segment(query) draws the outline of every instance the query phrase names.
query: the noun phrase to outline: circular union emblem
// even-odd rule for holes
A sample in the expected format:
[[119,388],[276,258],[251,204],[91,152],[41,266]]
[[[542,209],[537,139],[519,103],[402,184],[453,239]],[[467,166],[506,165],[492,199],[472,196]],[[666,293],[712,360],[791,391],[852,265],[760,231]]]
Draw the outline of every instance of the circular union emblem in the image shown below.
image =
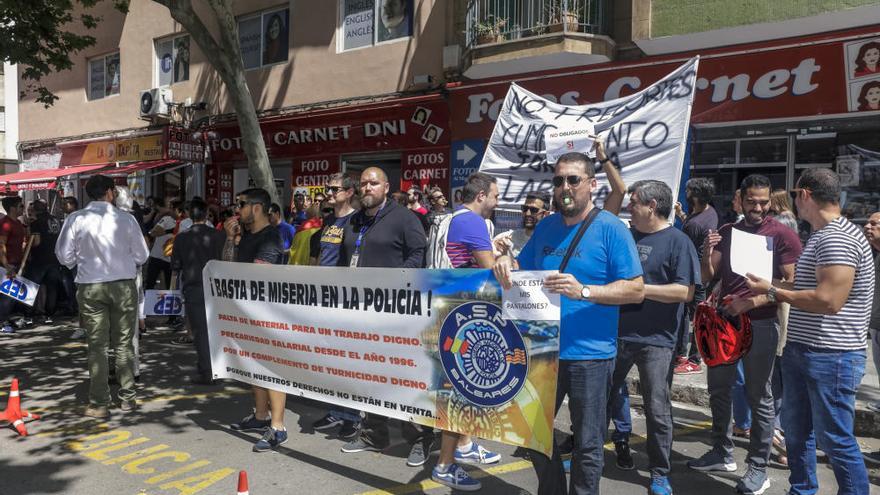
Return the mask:
[[470,302],[458,306],[448,314],[442,325],[439,336],[440,359],[444,370],[453,387],[468,401],[478,406],[493,407],[502,405],[512,400],[524,385],[528,369],[528,357],[525,344],[514,323],[501,317],[501,308],[493,304],[481,302]]

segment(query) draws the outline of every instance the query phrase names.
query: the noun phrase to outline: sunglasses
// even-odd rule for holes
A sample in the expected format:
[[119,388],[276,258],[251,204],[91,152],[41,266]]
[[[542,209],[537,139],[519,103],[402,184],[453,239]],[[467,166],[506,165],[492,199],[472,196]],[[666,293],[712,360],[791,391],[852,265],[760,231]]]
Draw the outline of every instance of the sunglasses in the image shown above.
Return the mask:
[[532,206],[522,205],[521,207],[522,213],[530,213],[534,215],[536,215],[541,212],[543,211],[543,209],[536,207]]
[[325,190],[328,194],[333,195],[340,191],[346,189],[340,186],[325,186]]
[[789,194],[793,202],[796,201],[796,200],[798,196],[801,191],[809,191],[808,189],[800,188],[796,188],[789,191]]
[[562,186],[566,181],[570,186],[574,187],[578,186],[585,178],[580,176],[572,175],[567,176],[554,176],[552,180],[553,186],[557,188]]

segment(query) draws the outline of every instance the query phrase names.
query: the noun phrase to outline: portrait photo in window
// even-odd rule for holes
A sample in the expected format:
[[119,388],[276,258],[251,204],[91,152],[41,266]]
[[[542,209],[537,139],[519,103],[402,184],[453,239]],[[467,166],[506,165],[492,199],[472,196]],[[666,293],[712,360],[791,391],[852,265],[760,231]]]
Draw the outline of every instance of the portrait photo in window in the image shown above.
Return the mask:
[[179,82],[189,80],[190,54],[190,36],[183,36],[174,40],[174,73],[173,82]]
[[284,10],[268,13],[263,15],[263,53],[262,55],[263,65],[268,65],[288,60],[289,38],[288,10]]
[[412,35],[412,0],[377,0],[378,4],[378,11],[377,34],[376,41],[379,42],[387,41]]
[[106,57],[105,82],[105,96],[119,94],[120,88],[120,58],[119,54],[117,54]]

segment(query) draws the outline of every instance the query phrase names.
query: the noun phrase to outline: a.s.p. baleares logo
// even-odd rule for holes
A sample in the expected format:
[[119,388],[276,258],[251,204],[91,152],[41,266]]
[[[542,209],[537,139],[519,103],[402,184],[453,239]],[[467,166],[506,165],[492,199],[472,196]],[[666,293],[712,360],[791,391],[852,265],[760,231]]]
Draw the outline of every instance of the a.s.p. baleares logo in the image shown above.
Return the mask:
[[496,407],[511,401],[525,384],[528,368],[528,356],[525,344],[515,324],[502,318],[502,309],[493,304],[480,302],[470,302],[458,306],[449,313],[442,324],[439,336],[440,357],[445,373],[455,389],[469,402],[481,407]]

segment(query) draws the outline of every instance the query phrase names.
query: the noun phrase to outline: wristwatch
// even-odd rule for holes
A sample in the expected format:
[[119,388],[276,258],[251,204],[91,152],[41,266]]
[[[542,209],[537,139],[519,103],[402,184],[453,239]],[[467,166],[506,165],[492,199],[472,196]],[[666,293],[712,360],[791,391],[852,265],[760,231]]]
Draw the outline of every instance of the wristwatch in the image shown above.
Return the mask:
[[770,303],[776,303],[777,301],[777,288],[774,286],[772,286],[768,289],[767,296]]
[[586,300],[588,300],[591,294],[591,292],[588,286],[584,285],[581,290],[581,299]]

